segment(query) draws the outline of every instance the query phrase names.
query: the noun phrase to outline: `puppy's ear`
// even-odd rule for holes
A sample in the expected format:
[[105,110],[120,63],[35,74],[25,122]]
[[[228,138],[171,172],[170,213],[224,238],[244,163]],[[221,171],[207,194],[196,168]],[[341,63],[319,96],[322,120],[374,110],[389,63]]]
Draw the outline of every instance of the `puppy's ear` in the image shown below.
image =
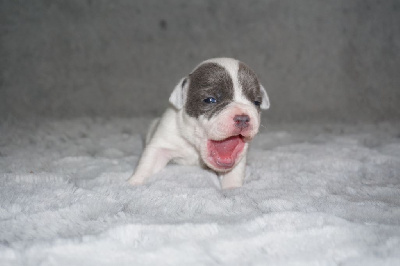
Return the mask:
[[184,79],[183,77],[175,87],[171,95],[170,94],[169,102],[175,107],[179,110],[183,108],[186,96],[186,92],[188,87],[188,79],[186,76]]
[[269,109],[270,105],[269,98],[265,89],[261,84],[260,87],[260,88],[262,96],[262,102],[260,106],[260,108],[265,110],[268,109]]

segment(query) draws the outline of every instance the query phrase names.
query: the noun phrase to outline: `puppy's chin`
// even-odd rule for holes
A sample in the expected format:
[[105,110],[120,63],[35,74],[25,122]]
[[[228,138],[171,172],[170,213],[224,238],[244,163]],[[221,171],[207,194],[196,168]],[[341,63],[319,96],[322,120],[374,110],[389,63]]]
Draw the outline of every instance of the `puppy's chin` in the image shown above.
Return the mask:
[[241,135],[233,135],[221,140],[216,140],[208,139],[206,145],[206,151],[203,157],[203,159],[207,166],[215,171],[220,172],[226,172],[231,170],[240,160],[246,147],[246,143],[247,139]]

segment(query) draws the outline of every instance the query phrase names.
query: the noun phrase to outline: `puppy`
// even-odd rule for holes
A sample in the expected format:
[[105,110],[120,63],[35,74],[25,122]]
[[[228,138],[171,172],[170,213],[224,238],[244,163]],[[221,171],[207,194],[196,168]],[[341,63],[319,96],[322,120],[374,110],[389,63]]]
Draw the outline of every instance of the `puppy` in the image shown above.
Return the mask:
[[213,170],[219,175],[222,189],[241,187],[243,183],[245,175],[246,156],[249,143],[259,131],[261,110],[269,108],[269,98],[264,88],[260,83],[255,73],[245,64],[235,59],[229,58],[213,58],[200,63],[187,77],[181,79],[173,91],[169,99],[171,106],[165,112],[161,118],[153,123],[146,138],[146,146],[135,172],[129,180],[130,184],[136,185],[141,184],[150,176],[158,172],[165,167],[168,162],[172,161],[179,164],[190,165],[198,165]]

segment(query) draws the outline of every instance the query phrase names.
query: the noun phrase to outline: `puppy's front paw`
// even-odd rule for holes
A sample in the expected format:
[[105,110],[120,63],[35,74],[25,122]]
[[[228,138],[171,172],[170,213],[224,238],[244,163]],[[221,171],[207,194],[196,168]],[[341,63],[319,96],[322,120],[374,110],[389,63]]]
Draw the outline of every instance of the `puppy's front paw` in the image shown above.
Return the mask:
[[230,190],[242,187],[242,182],[237,182],[225,181],[225,183],[222,179],[221,184],[221,188],[224,190]]
[[144,183],[144,179],[137,176],[133,175],[128,181],[129,184],[133,186],[138,186],[143,184]]

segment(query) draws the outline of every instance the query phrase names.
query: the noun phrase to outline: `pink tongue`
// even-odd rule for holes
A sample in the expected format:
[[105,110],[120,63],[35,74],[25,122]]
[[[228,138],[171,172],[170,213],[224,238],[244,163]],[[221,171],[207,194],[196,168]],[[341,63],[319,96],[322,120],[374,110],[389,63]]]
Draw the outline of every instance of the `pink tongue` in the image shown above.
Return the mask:
[[238,136],[234,136],[227,139],[220,141],[212,141],[215,149],[220,157],[230,157],[235,149],[238,145],[240,141],[240,137]]

